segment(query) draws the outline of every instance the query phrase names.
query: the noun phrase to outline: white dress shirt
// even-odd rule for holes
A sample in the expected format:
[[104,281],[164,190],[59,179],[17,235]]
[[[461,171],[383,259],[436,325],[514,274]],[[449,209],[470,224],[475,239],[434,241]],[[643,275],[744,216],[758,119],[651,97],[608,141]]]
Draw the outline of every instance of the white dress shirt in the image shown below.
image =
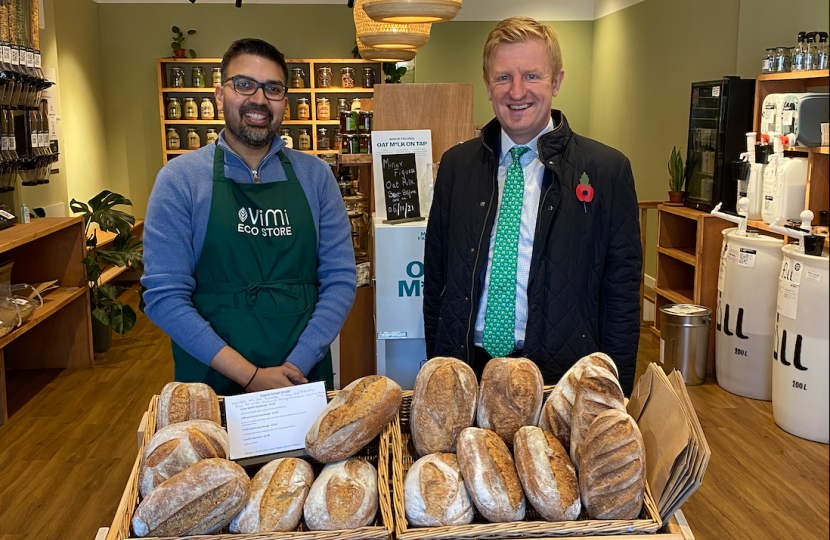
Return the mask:
[[498,184],[498,204],[494,225],[491,232],[484,287],[480,300],[475,327],[474,342],[477,347],[482,345],[488,294],[499,214],[507,173],[512,161],[510,150],[515,146],[527,146],[530,150],[520,158],[525,183],[523,197],[518,250],[515,318],[515,349],[523,349],[528,313],[528,305],[527,290],[538,211],[541,195],[544,172],[544,165],[540,160],[537,143],[539,137],[553,130],[553,122],[550,118],[548,125],[533,139],[525,145],[516,145],[502,129],[501,136],[501,149],[497,176]]

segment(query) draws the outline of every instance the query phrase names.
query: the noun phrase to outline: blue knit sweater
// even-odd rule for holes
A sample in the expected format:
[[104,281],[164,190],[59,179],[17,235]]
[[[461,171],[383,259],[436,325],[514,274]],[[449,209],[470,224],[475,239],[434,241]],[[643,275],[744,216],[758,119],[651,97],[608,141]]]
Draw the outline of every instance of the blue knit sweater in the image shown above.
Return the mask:
[[[146,315],[189,354],[207,365],[226,344],[193,306],[192,297],[196,282],[193,276],[203,247],[211,205],[214,144],[172,159],[158,173],[149,201],[144,228],[144,275]],[[308,200],[317,233],[319,298],[312,317],[287,360],[307,374],[323,356],[343,325],[355,298],[356,272],[349,222],[337,184],[328,166],[316,157],[285,148],[285,142],[277,136],[257,172],[261,183],[287,180],[277,153],[281,148],[291,161]],[[253,173],[249,166],[228,147],[222,130],[218,144],[225,150],[225,176],[239,183],[253,183]]]

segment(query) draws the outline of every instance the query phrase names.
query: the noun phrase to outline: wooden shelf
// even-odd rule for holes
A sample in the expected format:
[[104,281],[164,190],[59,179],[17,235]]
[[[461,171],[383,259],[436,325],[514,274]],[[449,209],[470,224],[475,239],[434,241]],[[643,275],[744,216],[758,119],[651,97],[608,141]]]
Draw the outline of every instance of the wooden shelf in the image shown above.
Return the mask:
[[80,287],[63,287],[49,292],[43,297],[44,305],[35,311],[31,319],[12,332],[0,338],[0,348],[4,347],[42,322],[63,307],[87,292],[87,289]]
[[164,125],[224,125],[226,121],[217,119],[215,120],[164,120]]
[[345,165],[371,165],[373,161],[373,154],[341,154],[339,157],[339,163]]
[[783,150],[790,152],[800,152],[821,154],[828,155],[830,152],[830,147],[805,147],[789,146],[785,146]]
[[77,223],[83,224],[83,218],[77,217],[75,218],[41,218],[33,220],[31,223],[23,225],[19,224],[6,229],[0,232],[0,254],[46,236],[71,226]]
[[208,93],[215,94],[215,88],[213,87],[207,88],[185,87],[183,88],[162,88],[162,92],[169,93]]
[[692,266],[696,266],[696,256],[694,248],[668,248],[657,246],[657,250],[658,252],[668,256]]
[[315,93],[321,94],[322,93],[373,93],[375,88],[365,88],[361,87],[349,88],[331,87],[329,88],[314,88]]
[[812,70],[810,71],[800,71],[784,73],[767,74],[761,75],[756,78],[757,81],[782,81],[793,80],[816,79],[828,78],[830,75],[830,70]]
[[683,304],[694,304],[693,297],[695,293],[691,290],[672,290],[655,287],[654,290],[657,295],[667,299],[674,303]]

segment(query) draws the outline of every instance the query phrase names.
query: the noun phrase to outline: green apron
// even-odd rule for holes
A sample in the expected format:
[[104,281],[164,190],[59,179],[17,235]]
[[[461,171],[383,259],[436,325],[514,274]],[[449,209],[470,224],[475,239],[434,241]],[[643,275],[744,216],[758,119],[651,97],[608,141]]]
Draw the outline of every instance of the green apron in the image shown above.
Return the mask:
[[[312,315],[318,298],[317,263],[317,237],[310,207],[290,161],[282,151],[277,152],[288,180],[258,184],[240,184],[224,176],[224,151],[217,145],[214,156],[212,200],[204,245],[195,269],[196,286],[192,299],[194,307],[225,342],[257,367],[281,366],[295,346]],[[175,380],[182,382],[202,382],[211,386],[219,396],[243,393],[242,387],[187,353],[173,340],[172,345],[175,364]],[[309,381],[325,381],[329,390],[333,390],[333,374],[330,350],[307,376]]]

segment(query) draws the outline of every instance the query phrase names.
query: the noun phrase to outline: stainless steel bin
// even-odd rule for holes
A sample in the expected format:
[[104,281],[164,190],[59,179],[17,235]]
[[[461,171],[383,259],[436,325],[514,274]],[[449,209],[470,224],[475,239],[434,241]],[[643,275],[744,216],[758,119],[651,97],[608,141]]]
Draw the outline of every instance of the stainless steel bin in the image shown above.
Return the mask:
[[687,386],[703,384],[706,378],[711,316],[711,310],[703,306],[688,304],[673,304],[660,307],[661,325],[661,345],[660,356],[663,369],[669,374],[675,369],[680,371]]

